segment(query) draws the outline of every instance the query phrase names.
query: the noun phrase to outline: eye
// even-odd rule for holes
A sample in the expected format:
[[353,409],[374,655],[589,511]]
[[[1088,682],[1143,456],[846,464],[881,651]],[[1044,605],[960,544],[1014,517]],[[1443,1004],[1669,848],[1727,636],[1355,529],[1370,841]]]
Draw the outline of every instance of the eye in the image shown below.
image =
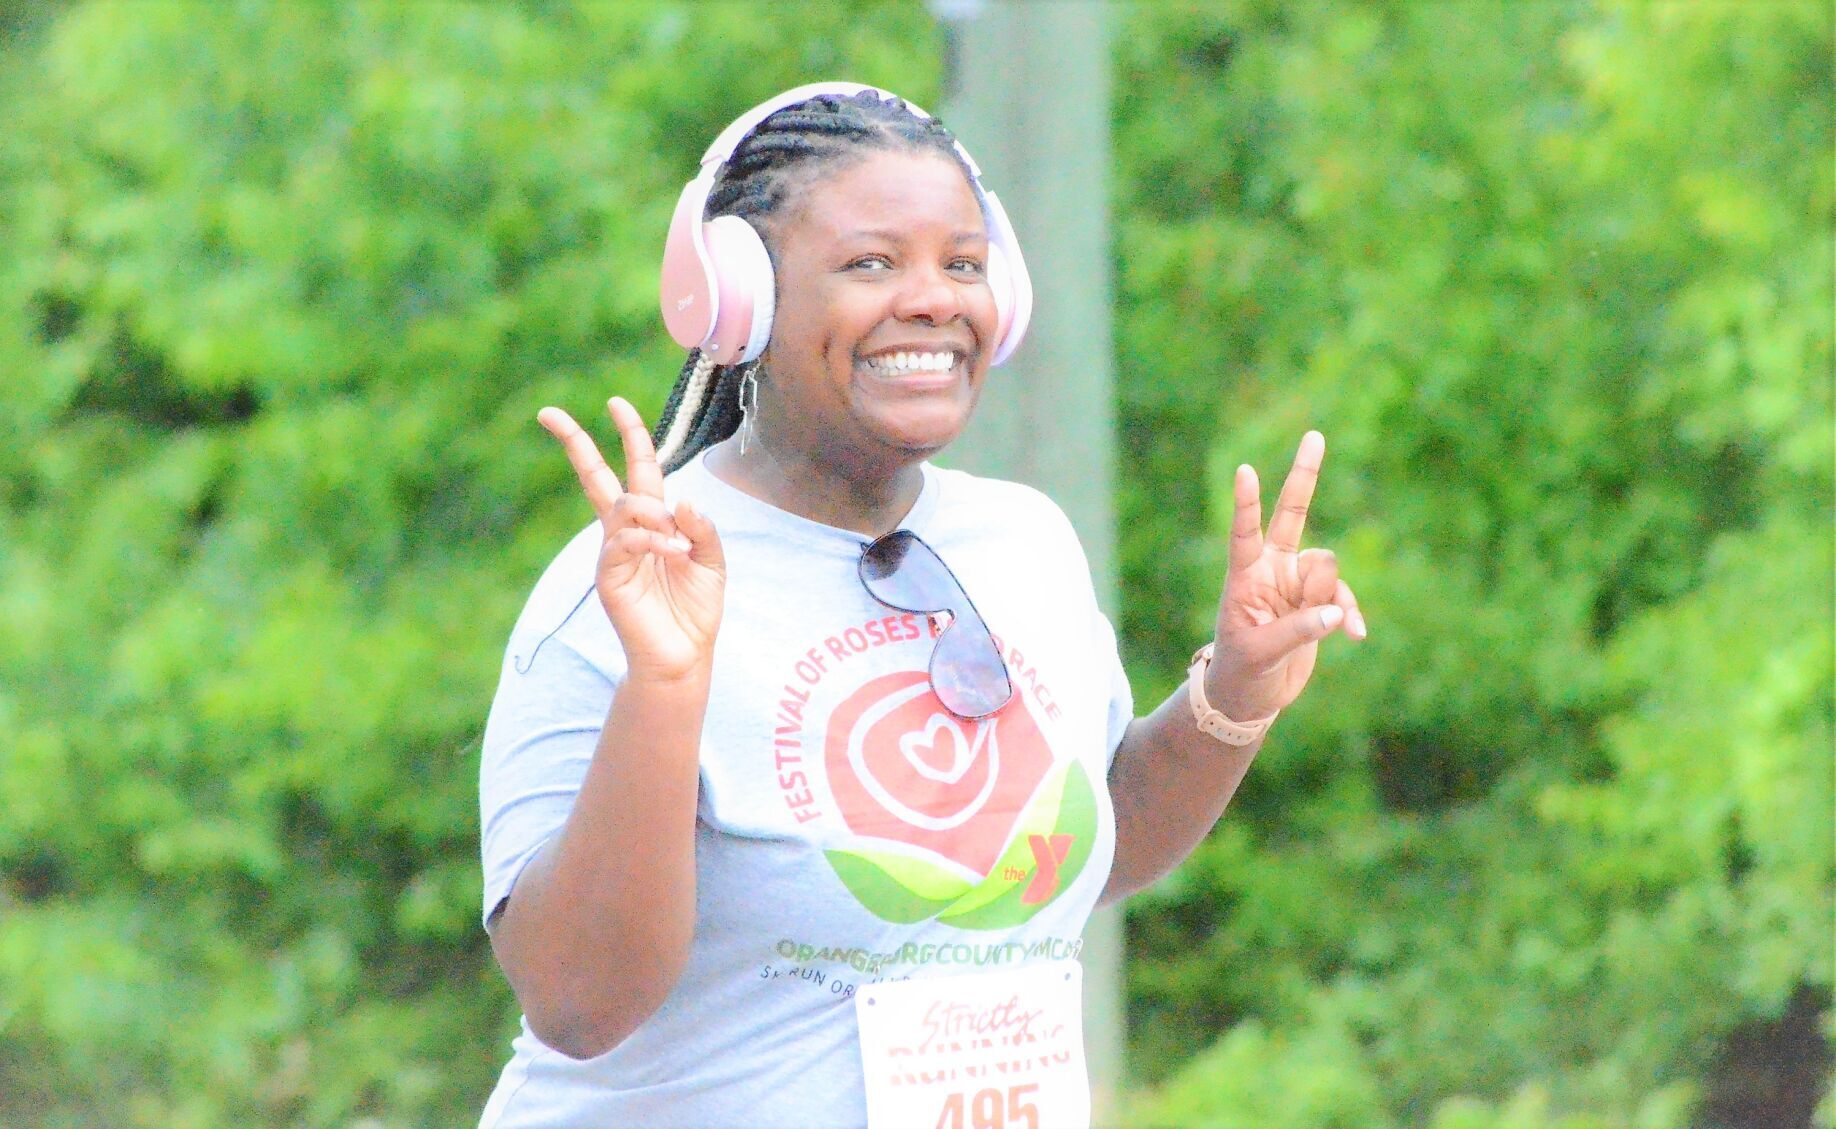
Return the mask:
[[953,273],[979,277],[985,273],[985,265],[981,260],[965,256],[952,260],[947,268]]
[[875,253],[861,256],[851,260],[844,269],[874,272],[891,269],[892,264],[890,259],[882,254]]

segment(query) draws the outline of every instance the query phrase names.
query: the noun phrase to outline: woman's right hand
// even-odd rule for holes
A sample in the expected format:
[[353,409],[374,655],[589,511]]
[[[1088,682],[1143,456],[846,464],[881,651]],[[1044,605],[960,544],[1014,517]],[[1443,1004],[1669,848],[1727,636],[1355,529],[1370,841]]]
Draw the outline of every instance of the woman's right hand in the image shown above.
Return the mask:
[[602,526],[604,538],[597,565],[596,588],[606,612],[622,643],[632,677],[671,680],[707,673],[723,607],[725,564],[719,537],[712,523],[684,499],[671,513],[663,499],[663,476],[649,435],[636,409],[623,398],[613,397],[607,407],[625,448],[627,471],[623,487],[586,431],[561,408],[544,407],[537,420],[561,443]]

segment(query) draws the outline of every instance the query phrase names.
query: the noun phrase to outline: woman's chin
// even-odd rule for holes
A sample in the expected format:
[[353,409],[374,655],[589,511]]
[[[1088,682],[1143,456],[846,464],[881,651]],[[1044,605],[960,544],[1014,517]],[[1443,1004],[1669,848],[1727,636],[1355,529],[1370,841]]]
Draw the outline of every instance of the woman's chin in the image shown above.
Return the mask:
[[973,397],[960,395],[914,397],[892,406],[895,410],[872,411],[867,421],[871,430],[889,446],[903,451],[925,454],[940,450],[958,438],[966,429],[974,403]]
[[887,421],[879,430],[887,445],[906,452],[927,456],[946,447],[961,435],[967,424],[967,412],[938,412],[911,416],[895,421]]

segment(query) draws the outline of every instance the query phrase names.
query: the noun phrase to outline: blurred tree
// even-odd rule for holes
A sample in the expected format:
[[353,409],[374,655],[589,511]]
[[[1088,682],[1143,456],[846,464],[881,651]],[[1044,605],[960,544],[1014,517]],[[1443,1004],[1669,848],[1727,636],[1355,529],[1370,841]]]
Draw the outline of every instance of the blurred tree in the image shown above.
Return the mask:
[[5,58],[0,167],[0,644],[0,1122],[44,1125],[459,1124],[473,1120],[507,1051],[515,1010],[478,926],[476,749],[504,638],[533,577],[589,513],[533,411],[552,401],[589,420],[612,392],[654,411],[681,361],[656,326],[654,270],[670,208],[707,138],[741,109],[795,82],[846,75],[928,97],[935,93],[936,34],[924,10],[893,4],[103,5],[74,6]]
[[[1741,1024],[1828,1012],[1831,965],[1831,14],[1823,4],[1766,5],[1276,6],[1133,10],[1118,82],[1124,416],[1135,448],[1123,526],[1133,652],[1155,655],[1168,682],[1202,623],[1220,564],[1230,468],[1244,460],[1277,474],[1304,426],[1321,426],[1330,444],[1314,526],[1360,589],[1374,635],[1361,650],[1330,653],[1314,691],[1281,727],[1226,823],[1195,861],[1132,911],[1137,1067],[1160,1077],[1221,1028],[1246,1021],[1136,1110],[1143,1124],[1542,1126],[1699,1124],[1803,1126],[1828,1075],[1827,1042],[1794,1043],[1796,1092],[1698,1106],[1723,1040]],[[1211,490],[1167,489],[1174,466],[1210,449]]]
[[[1117,45],[1117,196],[1125,643],[1143,702],[1169,691],[1212,614],[1230,468],[1248,460],[1276,480],[1306,425],[1330,437],[1313,538],[1339,549],[1374,624],[1370,644],[1333,649],[1221,828],[1193,862],[1133,908],[1132,967],[1140,1125],[1494,1129],[1798,1126],[1827,1078],[1831,945],[1831,14],[1820,4],[1291,5],[1130,6]],[[0,5],[0,841],[0,1124],[201,1126],[468,1123],[502,1062],[515,1010],[477,926],[475,751],[503,637],[534,575],[587,515],[532,411],[551,401],[587,418],[614,391],[654,411],[679,360],[655,326],[653,266],[670,206],[706,138],[740,109],[791,83],[842,74],[933,97],[937,32],[916,4]]]

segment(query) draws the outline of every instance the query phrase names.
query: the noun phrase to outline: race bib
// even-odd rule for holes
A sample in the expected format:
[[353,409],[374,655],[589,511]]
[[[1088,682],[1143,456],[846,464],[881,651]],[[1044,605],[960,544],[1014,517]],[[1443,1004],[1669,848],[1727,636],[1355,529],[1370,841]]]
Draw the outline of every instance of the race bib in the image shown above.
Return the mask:
[[1090,1100],[1081,1017],[1082,964],[1067,961],[1040,963],[997,972],[872,984],[856,993],[870,1129],[1088,1129]]

